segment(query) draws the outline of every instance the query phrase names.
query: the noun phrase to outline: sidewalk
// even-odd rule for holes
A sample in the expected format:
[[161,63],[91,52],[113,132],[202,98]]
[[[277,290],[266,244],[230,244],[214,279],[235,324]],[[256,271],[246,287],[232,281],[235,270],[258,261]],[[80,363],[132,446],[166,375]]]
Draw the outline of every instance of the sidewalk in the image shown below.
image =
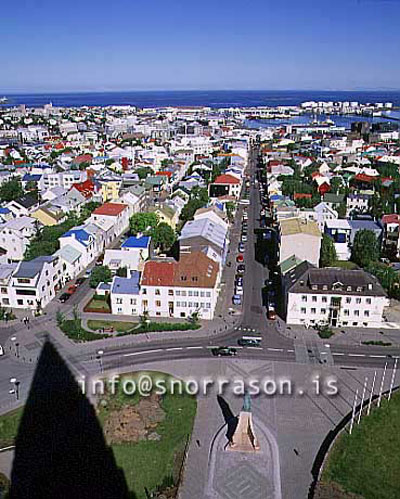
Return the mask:
[[312,328],[307,329],[303,326],[295,325],[286,325],[282,319],[277,318],[275,325],[277,332],[283,336],[295,340],[303,339],[306,341],[324,343],[343,345],[362,345],[369,341],[378,342],[391,343],[391,346],[400,346],[400,328],[397,324],[392,327],[393,323],[384,323],[381,328],[332,328],[334,335],[327,339],[320,338],[317,331]]

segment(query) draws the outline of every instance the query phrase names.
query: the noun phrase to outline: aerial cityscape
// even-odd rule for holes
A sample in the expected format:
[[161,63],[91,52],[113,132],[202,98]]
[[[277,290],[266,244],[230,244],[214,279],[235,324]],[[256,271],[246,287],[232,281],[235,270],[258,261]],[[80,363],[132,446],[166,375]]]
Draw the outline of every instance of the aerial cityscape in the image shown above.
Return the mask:
[[400,350],[400,74],[395,63],[399,45],[398,2],[341,0],[336,4],[254,2],[251,9],[236,1],[194,5],[116,1],[116,5],[90,1],[64,9],[47,1],[5,7],[0,42],[5,49],[0,82],[0,499],[151,499],[398,499],[400,495],[400,404],[398,363]]

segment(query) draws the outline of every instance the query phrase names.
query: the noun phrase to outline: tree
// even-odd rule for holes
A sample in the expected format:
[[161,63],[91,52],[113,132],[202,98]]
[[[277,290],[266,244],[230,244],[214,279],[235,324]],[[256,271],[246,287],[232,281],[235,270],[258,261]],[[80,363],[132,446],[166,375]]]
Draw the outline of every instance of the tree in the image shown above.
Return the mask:
[[207,189],[205,188],[194,187],[191,192],[190,199],[183,208],[180,215],[180,219],[183,223],[194,218],[193,217],[196,211],[204,206],[209,202],[209,198]]
[[130,219],[130,232],[133,234],[150,232],[153,229],[158,225],[158,217],[156,213],[148,212],[142,213],[134,213]]
[[65,317],[62,311],[61,310],[57,310],[56,315],[56,320],[58,327],[62,328],[61,327],[65,319]]
[[337,208],[338,217],[341,219],[342,219],[346,218],[347,208],[346,202],[343,202],[342,204],[341,202]]
[[4,183],[0,186],[0,200],[7,202],[20,198],[24,195],[24,191],[21,182],[16,178],[12,178]]
[[332,266],[337,259],[337,255],[333,239],[325,233],[322,239],[321,245],[320,260],[320,267],[327,267]]
[[116,274],[117,276],[126,278],[128,273],[127,271],[127,267],[125,266],[123,267],[119,267],[116,272]]
[[226,208],[227,216],[230,222],[232,222],[234,219],[234,215],[236,204],[233,202],[230,201],[226,203]]
[[170,249],[174,243],[176,239],[175,233],[171,227],[165,222],[160,222],[158,226],[153,229],[152,234],[152,240],[156,248],[160,248],[162,252]]
[[351,256],[351,260],[357,264],[362,267],[366,267],[370,264],[377,261],[379,257],[379,251],[378,242],[376,236],[374,232],[366,229],[362,229],[357,232],[355,236],[352,248]]
[[106,266],[97,266],[95,267],[94,267],[90,276],[89,284],[91,288],[95,288],[102,282],[103,282],[107,283],[111,281],[112,277],[111,270]]

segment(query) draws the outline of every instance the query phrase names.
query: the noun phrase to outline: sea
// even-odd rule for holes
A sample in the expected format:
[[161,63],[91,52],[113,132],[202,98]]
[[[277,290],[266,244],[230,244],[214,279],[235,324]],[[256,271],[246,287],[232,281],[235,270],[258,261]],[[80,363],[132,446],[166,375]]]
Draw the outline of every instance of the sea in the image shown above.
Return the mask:
[[[400,91],[391,90],[361,91],[276,90],[203,90],[155,91],[146,91],[85,92],[59,93],[13,94],[4,95],[9,100],[4,104],[0,104],[0,108],[24,104],[28,107],[40,107],[51,102],[54,106],[67,107],[123,105],[130,105],[142,108],[172,106],[204,106],[215,108],[298,105],[306,101],[356,101],[362,103],[392,102],[395,107],[400,107]],[[248,123],[248,126],[277,126],[288,123],[297,124],[310,122],[310,116],[299,116],[291,119],[277,120],[260,120]],[[357,121],[361,117],[343,116],[330,116],[336,125],[348,127],[352,121]],[[400,111],[392,111],[391,116],[400,118]],[[369,121],[382,121],[382,118],[369,118]],[[320,120],[326,118],[322,116]]]

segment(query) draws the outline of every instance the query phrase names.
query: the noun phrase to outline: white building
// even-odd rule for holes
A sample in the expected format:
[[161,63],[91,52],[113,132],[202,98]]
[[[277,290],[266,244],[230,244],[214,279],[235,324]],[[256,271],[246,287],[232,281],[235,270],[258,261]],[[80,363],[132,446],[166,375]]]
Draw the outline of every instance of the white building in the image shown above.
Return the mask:
[[334,327],[381,327],[383,320],[383,312],[385,307],[389,305],[389,301],[382,287],[376,278],[362,270],[348,270],[337,268],[327,268],[321,269],[311,268],[305,261],[294,270],[285,275],[286,284],[285,289],[287,293],[286,320],[287,324],[300,325],[328,324]]
[[25,252],[31,239],[33,238],[37,231],[38,225],[38,221],[34,218],[26,216],[22,216],[18,218],[10,220],[0,225],[0,261],[4,263],[9,263],[23,260]]
[[320,252],[322,235],[316,222],[298,218],[289,218],[280,220],[279,225],[279,264],[288,258],[293,255],[302,260],[306,260],[316,266],[319,266]]

